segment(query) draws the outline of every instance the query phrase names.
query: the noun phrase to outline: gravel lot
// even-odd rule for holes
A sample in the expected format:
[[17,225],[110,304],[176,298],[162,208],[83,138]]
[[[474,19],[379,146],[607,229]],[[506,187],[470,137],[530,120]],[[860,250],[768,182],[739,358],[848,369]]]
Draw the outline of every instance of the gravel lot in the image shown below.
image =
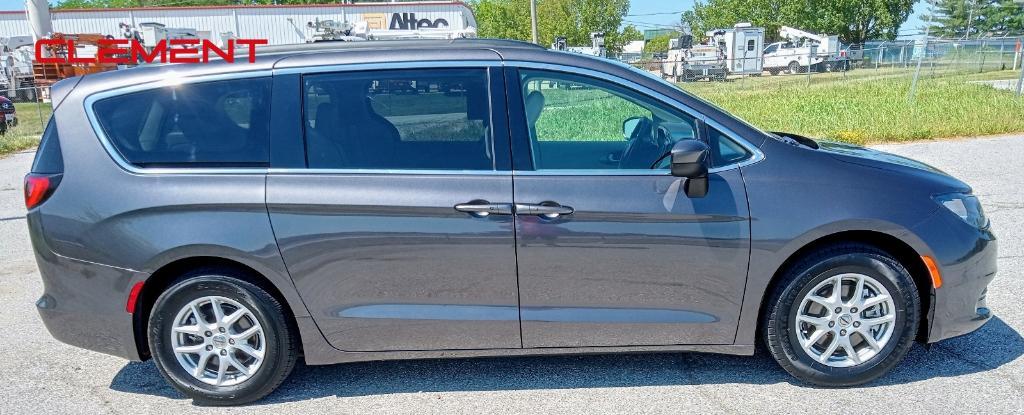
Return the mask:
[[232,412],[259,413],[641,413],[723,412],[734,413],[896,413],[1023,413],[1024,405],[1024,318],[1018,296],[1024,289],[1024,177],[1024,136],[883,146],[885,150],[910,156],[937,166],[973,185],[1000,237],[1000,273],[989,289],[989,304],[998,316],[976,333],[934,345],[930,351],[917,345],[898,369],[881,380],[864,387],[840,390],[819,389],[798,385],[767,356],[741,357],[690,354],[652,354],[573,357],[538,357],[361,363],[321,367],[299,366],[285,384],[269,398],[251,407],[230,409],[198,408],[166,385],[151,362],[133,363],[55,342],[42,325],[33,306],[42,289],[28,239],[20,183],[32,160],[29,152],[0,160],[0,352],[0,413],[201,413]]

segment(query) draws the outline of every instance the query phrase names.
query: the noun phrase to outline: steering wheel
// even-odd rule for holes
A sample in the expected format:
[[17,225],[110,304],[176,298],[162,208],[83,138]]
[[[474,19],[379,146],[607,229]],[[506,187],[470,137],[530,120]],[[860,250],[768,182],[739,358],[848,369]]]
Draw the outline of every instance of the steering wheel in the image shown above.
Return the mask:
[[655,131],[653,121],[646,117],[639,118],[639,123],[632,133],[623,151],[619,164],[619,169],[651,169],[653,164],[664,154],[662,140],[658,136],[666,136],[665,131],[660,127]]

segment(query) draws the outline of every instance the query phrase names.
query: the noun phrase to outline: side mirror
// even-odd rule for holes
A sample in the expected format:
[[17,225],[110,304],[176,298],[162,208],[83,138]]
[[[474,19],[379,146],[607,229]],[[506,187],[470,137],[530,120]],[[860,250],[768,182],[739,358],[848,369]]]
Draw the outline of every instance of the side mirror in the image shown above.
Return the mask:
[[622,127],[624,139],[629,140],[634,136],[637,130],[640,126],[644,117],[630,117],[624,121]]
[[671,163],[671,172],[673,176],[687,178],[685,189],[687,196],[693,198],[700,198],[706,196],[708,189],[708,164],[710,149],[707,144],[697,140],[686,139],[677,142],[670,151]]

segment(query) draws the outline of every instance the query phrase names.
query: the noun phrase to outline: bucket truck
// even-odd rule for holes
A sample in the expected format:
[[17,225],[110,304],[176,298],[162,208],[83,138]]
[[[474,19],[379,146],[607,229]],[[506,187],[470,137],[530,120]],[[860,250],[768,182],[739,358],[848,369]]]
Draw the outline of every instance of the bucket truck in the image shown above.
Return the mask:
[[785,71],[792,73],[804,72],[810,68],[816,70],[833,71],[847,68],[847,60],[840,51],[838,36],[821,34],[815,34],[786,26],[781,26],[779,33],[780,37],[787,40],[768,45],[764,50],[764,69],[775,75]]
[[17,100],[35,100],[34,77],[32,66],[34,58],[33,51],[34,39],[30,36],[13,36],[6,38],[0,37],[0,69],[2,69],[2,76],[0,76],[0,89],[7,97]]

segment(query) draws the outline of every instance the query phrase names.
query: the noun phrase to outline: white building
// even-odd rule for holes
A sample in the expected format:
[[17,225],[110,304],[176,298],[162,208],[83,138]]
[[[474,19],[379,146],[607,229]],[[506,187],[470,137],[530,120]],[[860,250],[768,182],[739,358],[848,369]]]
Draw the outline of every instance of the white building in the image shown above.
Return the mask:
[[[80,9],[52,9],[51,16],[54,31],[64,33],[96,33],[122,38],[122,32],[118,25],[124,23],[136,27],[143,23],[155,22],[169,27],[194,29],[209,32],[215,36],[229,32],[236,37],[267,39],[271,45],[302,43],[312,38],[316,30],[307,26],[309,22],[329,20],[354,24],[365,22],[370,31],[402,32],[436,38],[462,37],[469,33],[475,36],[477,24],[469,7],[459,1],[430,1],[426,2],[393,2],[315,5],[270,5]],[[0,38],[31,34],[25,11],[0,11]]]
[[631,41],[625,44],[619,57],[623,61],[632,63],[642,58],[644,48],[647,42],[643,40],[638,40],[636,41]]

